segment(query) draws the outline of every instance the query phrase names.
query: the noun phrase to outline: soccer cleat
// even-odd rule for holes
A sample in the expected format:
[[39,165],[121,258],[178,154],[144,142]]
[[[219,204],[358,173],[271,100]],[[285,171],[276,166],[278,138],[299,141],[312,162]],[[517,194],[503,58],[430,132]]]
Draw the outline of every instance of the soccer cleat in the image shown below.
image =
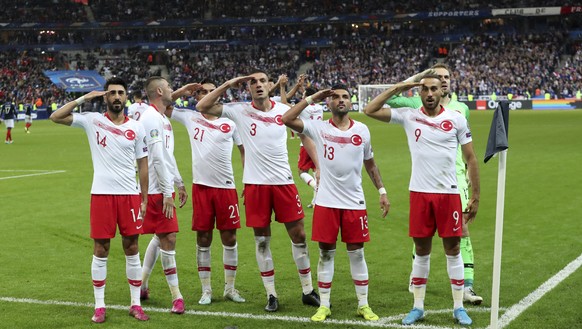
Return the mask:
[[468,315],[466,311],[463,307],[462,307],[455,309],[453,313],[454,317],[458,322],[461,325],[465,325],[467,326],[472,324],[472,320]]
[[310,293],[302,295],[302,302],[304,305],[308,305],[318,307],[320,306],[320,299],[319,295],[314,291],[316,290],[312,290]]
[[223,295],[226,300],[230,300],[234,302],[241,303],[243,303],[247,301],[240,295],[239,291],[233,288],[224,291],[224,295]]
[[145,321],[149,320],[149,318],[144,312],[141,306],[135,305],[130,306],[129,315],[140,321]]
[[320,322],[324,321],[327,317],[331,315],[331,311],[330,308],[324,306],[320,306],[317,311],[311,318],[311,320],[316,322]]
[[424,317],[424,310],[419,309],[417,308],[413,308],[406,317],[402,320],[402,324],[405,325],[409,325],[413,324],[417,321],[422,320]]
[[212,295],[212,291],[210,290],[205,290],[202,295],[198,303],[201,305],[207,305],[211,304]]
[[464,291],[463,301],[469,303],[473,305],[479,305],[482,303],[483,299],[482,297],[477,295],[472,288],[473,287],[466,287],[465,286]]
[[105,322],[106,309],[103,307],[99,308],[97,308],[94,310],[94,314],[92,318],[91,319],[92,322],[97,323],[101,323]]
[[180,298],[173,301],[173,305],[171,311],[171,313],[178,314],[183,314],[185,311],[184,302],[182,298]]
[[372,321],[377,321],[380,319],[379,318],[372,310],[369,306],[370,305],[366,305],[359,307],[357,310],[357,314],[362,316],[365,320]]
[[315,206],[313,205],[315,204],[311,203],[307,205],[307,208],[312,208]]
[[278,300],[277,297],[273,296],[274,295],[269,295],[267,304],[265,307],[265,311],[270,312],[274,312],[278,310],[279,306]]
[[144,290],[142,286],[142,289],[140,291],[140,300],[148,300],[150,292],[149,293],[149,288],[145,288]]

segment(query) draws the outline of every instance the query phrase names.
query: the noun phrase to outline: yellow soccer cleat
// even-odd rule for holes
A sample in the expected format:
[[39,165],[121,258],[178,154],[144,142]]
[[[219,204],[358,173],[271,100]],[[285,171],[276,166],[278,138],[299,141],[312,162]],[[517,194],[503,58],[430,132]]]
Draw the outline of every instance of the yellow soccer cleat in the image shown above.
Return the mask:
[[357,314],[362,316],[365,320],[373,321],[377,321],[380,319],[379,318],[372,310],[368,305],[366,305],[359,307],[357,310]]
[[331,315],[331,311],[330,308],[324,306],[320,306],[317,311],[316,314],[311,317],[311,320],[316,322],[320,322],[324,321],[327,317]]

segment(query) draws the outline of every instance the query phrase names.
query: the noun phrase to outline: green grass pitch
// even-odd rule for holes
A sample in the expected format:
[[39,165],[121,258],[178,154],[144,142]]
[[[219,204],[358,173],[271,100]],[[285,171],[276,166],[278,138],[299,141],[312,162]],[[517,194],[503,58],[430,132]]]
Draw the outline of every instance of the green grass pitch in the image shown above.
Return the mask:
[[[93,296],[90,269],[93,242],[89,237],[89,207],[92,167],[86,135],[79,129],[56,125],[48,121],[35,121],[29,134],[25,134],[23,122],[19,122],[13,132],[14,145],[0,144],[0,219],[2,242],[0,249],[0,328],[85,328],[91,326]],[[582,254],[582,146],[582,111],[511,111],[510,120],[500,305],[502,315]],[[307,320],[316,310],[302,305],[300,284],[291,253],[291,244],[282,225],[273,223],[272,251],[275,264],[276,281],[281,307],[275,318],[263,311],[266,300],[255,258],[252,231],[244,226],[238,233],[239,255],[237,287],[248,301],[243,305],[222,301],[223,274],[221,240],[215,239],[212,248],[213,305],[204,307],[197,304],[201,291],[196,269],[194,232],[190,230],[192,208],[190,202],[178,212],[181,230],[177,244],[177,262],[180,285],[189,313],[179,316],[156,310],[171,308],[171,296],[159,263],[155,267],[150,283],[152,298],[143,303],[151,318],[147,323],[140,323],[128,316],[129,294],[120,236],[113,239],[108,265],[106,304],[121,305],[121,309],[108,308],[106,328],[185,328],[199,327],[210,328],[299,328],[328,327],[353,328],[364,322],[355,315],[357,303],[344,244],[338,244],[332,293],[332,320],[346,320],[345,325],[338,322],[314,325]],[[408,235],[408,184],[410,172],[410,156],[402,127],[372,121],[359,113],[351,116],[369,125],[376,160],[386,185],[392,206],[387,219],[381,219],[377,192],[364,171],[363,178],[367,200],[372,241],[364,248],[370,275],[369,304],[388,327],[397,327],[403,314],[411,310],[412,298],[407,289],[412,243]],[[470,228],[475,252],[475,289],[486,301],[479,307],[468,307],[476,328],[488,327],[490,314],[497,178],[497,157],[484,166],[482,161],[493,112],[471,111],[471,124],[475,149],[480,162],[481,200],[477,218]],[[577,328],[581,326],[580,295],[582,288],[582,271],[578,269],[509,323],[506,328]],[[452,320],[452,300],[441,242],[435,237],[425,308],[430,312],[422,324],[428,327],[458,327]],[[177,161],[185,181],[191,181],[191,156],[187,133],[179,123],[174,123]],[[311,197],[311,190],[295,175],[299,140],[288,140],[290,161],[304,205]],[[310,241],[311,268],[315,285],[318,254],[317,245]],[[234,151],[235,174],[240,194],[242,174],[238,152]],[[310,237],[312,209],[306,209],[306,233]],[[151,236],[145,236],[139,240],[142,257]],[[242,316],[226,316],[235,312]],[[65,173],[48,173],[61,170]]]

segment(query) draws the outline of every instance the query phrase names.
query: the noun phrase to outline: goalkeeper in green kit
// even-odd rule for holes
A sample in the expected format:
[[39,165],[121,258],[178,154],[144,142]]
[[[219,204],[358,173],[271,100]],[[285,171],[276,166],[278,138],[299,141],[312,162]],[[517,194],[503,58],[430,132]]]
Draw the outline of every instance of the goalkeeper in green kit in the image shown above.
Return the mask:
[[[479,305],[484,300],[473,291],[474,271],[474,260],[472,246],[469,233],[468,224],[464,218],[462,227],[463,233],[460,245],[461,254],[464,264],[464,275],[465,279],[464,294],[463,301],[475,305]],[[451,99],[450,84],[450,71],[447,65],[441,64],[436,64],[429,69],[413,76],[406,80],[408,82],[417,82],[421,80],[424,75],[429,73],[438,75],[441,78],[443,95],[441,99],[440,104],[447,110],[453,110],[458,112],[465,116],[468,122],[469,116],[469,110],[466,104]],[[467,177],[467,168],[462,155],[460,147],[457,150],[456,167],[456,171],[459,189],[462,202],[462,208],[466,209],[469,199],[469,189]],[[410,97],[394,96],[388,100],[387,104],[393,108],[407,107],[414,108],[419,108],[423,106],[419,96]],[[409,280],[409,289],[412,293],[412,284]],[[414,257],[414,247],[413,245],[413,259]]]

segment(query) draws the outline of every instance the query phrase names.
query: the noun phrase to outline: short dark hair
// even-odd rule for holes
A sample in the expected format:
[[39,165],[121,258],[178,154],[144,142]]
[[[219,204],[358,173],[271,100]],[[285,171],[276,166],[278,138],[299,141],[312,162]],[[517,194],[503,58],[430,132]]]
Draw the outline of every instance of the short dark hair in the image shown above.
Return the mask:
[[351,95],[350,91],[346,85],[342,84],[336,84],[331,87],[332,90],[346,90],[350,96],[352,96]]
[[310,96],[316,93],[318,91],[315,88],[311,87],[307,87],[305,90],[305,97]]
[[202,84],[212,84],[216,86],[216,83],[210,79],[209,78],[205,78],[199,83]]
[[124,80],[119,77],[113,77],[109,79],[108,79],[105,84],[104,87],[104,91],[108,90],[109,85],[122,85],[127,92],[127,85]]
[[143,97],[141,90],[137,90],[132,93],[134,98],[137,98],[142,99]]
[[269,76],[269,75],[265,70],[258,68],[251,68],[250,70],[249,68],[248,75],[249,75],[257,73],[262,73],[266,75],[268,78]]
[[440,77],[438,75],[434,74],[427,74],[423,76],[422,79],[431,78],[436,79],[440,81]]

